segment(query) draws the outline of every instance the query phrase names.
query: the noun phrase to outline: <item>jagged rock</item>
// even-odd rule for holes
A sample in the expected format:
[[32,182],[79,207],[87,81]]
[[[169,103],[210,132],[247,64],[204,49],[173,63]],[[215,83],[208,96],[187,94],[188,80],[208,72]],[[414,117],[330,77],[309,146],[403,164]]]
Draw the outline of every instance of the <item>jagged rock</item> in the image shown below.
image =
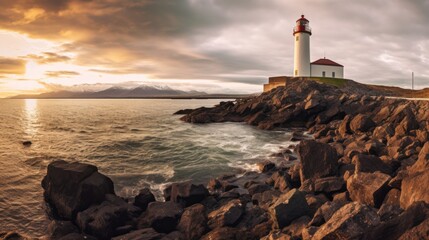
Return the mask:
[[352,202],[344,206],[335,212],[329,220],[317,230],[313,237],[314,240],[327,239],[360,239],[364,234],[368,228],[379,224],[380,220],[376,212],[371,208],[365,205],[356,202]]
[[244,213],[237,226],[237,228],[239,228],[252,229],[258,225],[268,221],[269,218],[268,213],[258,206],[253,206],[249,208],[246,208]]
[[408,208],[400,215],[388,221],[382,223],[378,225],[373,226],[367,229],[365,234],[362,239],[368,240],[377,239],[381,237],[384,239],[397,239],[407,231],[418,225],[423,221],[429,217],[428,213],[428,207],[422,202],[416,202]]
[[383,201],[385,196],[389,190],[388,185],[390,180],[390,176],[379,172],[373,173],[363,173],[355,174],[347,180],[347,189],[350,194],[350,198],[354,201],[361,203],[367,204],[374,207],[379,207]]
[[264,192],[272,189],[269,185],[265,184],[261,184],[258,183],[250,185],[247,189],[250,195],[253,195],[257,193],[262,193]]
[[193,204],[201,202],[203,199],[209,195],[209,193],[207,189],[204,185],[200,184],[201,185],[195,185],[190,182],[185,182],[183,183],[175,183],[172,185],[171,194],[171,200],[182,204],[185,206],[190,206]]
[[138,230],[137,230],[123,235],[112,238],[112,240],[158,240],[162,238],[162,237],[166,235],[161,233],[156,232],[153,228],[146,228]]
[[376,126],[376,125],[369,116],[363,114],[359,114],[353,118],[350,123],[350,128],[353,132],[357,133],[362,132],[366,132]]
[[343,137],[347,136],[346,135],[351,133],[350,126],[351,117],[350,115],[346,115],[344,119],[342,121],[338,129],[339,134]]
[[309,215],[310,210],[306,200],[304,194],[296,189],[292,189],[291,191],[280,196],[272,205],[269,209],[270,214],[274,220],[275,225],[279,228],[282,228],[288,225],[294,220],[300,217],[305,215]]
[[271,177],[270,179],[273,181],[273,186],[276,190],[277,189],[282,192],[286,191],[292,188],[290,181],[291,178],[289,174],[285,172],[275,172]]
[[396,217],[404,211],[399,207],[399,205],[386,204],[382,204],[377,213],[380,217],[380,220],[384,222],[394,218]]
[[146,228],[151,227],[158,232],[163,233],[169,233],[174,231],[183,212],[183,209],[180,204],[174,202],[168,201],[170,202],[153,202],[149,203],[148,207],[145,213],[140,216],[138,226],[140,228]]
[[265,161],[257,163],[258,168],[262,173],[267,172],[275,168],[275,164],[273,162],[266,160],[268,161]]
[[107,200],[103,202],[99,205],[95,205],[77,214],[76,222],[79,227],[82,231],[86,233],[102,239],[108,239],[121,233],[115,229],[128,224],[126,223],[136,216],[142,211],[134,206],[127,203],[121,199],[113,195],[107,197]]
[[239,199],[235,199],[230,201],[229,202],[218,209],[213,211],[208,214],[208,224],[211,229],[219,228],[227,226],[234,226],[238,221],[242,215],[244,211],[244,207],[240,201]]
[[69,163],[65,161],[60,160],[50,163],[48,166],[47,174],[42,182],[42,186],[44,189],[45,200],[50,204],[59,216],[65,219],[70,220],[74,219],[77,213],[86,209],[91,205],[101,203],[105,198],[105,194],[114,194],[114,190],[113,183],[111,179],[99,173],[96,166],[74,162]]
[[429,239],[429,218],[428,218],[418,225],[410,229],[403,234],[399,239],[400,240],[422,240]]
[[429,169],[426,169],[425,171],[413,173],[402,180],[401,188],[401,192],[400,203],[401,207],[405,209],[415,202],[419,201],[423,201],[429,204],[429,192],[426,187],[422,187],[422,184],[429,183]]
[[378,157],[373,155],[358,154],[354,156],[353,155],[352,163],[354,163],[356,167],[355,169],[355,173],[359,173],[364,172],[372,173],[378,171],[387,174],[391,174],[392,172],[391,168],[379,158]]
[[289,225],[283,228],[282,231],[283,232],[293,237],[301,238],[303,229],[306,227],[311,220],[312,219],[308,216],[303,216],[295,220]]
[[281,194],[282,193],[276,190],[269,190],[262,193],[259,193],[252,195],[252,200],[253,204],[257,205],[264,209],[268,209],[269,205],[273,202],[273,200],[278,198]]
[[329,201],[325,203],[316,211],[316,212],[313,217],[313,218],[309,223],[310,226],[320,226],[329,220],[335,212],[348,203],[344,201]]
[[328,144],[319,143],[313,140],[304,140],[297,146],[296,151],[299,158],[302,166],[300,171],[301,183],[308,179],[312,179],[325,177],[330,176],[335,176],[338,172],[339,167],[337,153],[335,149]]
[[49,224],[48,228],[47,233],[50,239],[54,240],[59,239],[69,234],[74,233],[79,233],[79,228],[70,221],[66,221],[54,220]]
[[179,223],[177,229],[184,234],[185,238],[191,240],[198,239],[206,232],[207,226],[207,216],[205,207],[201,204],[195,204],[185,209],[183,213]]
[[322,193],[315,195],[311,193],[305,195],[306,200],[308,205],[310,209],[310,216],[313,216],[316,211],[326,202],[330,200]]
[[324,178],[316,179],[314,182],[314,191],[317,192],[321,192],[330,193],[340,191],[345,189],[345,186],[346,184],[343,178],[339,177],[328,177]]
[[146,210],[149,203],[155,201],[155,197],[152,193],[149,188],[145,188],[141,190],[140,190],[139,194],[134,198],[134,205],[140,208],[144,211]]
[[421,171],[427,171],[429,168],[429,142],[426,142],[420,151],[418,158],[418,160],[412,166],[409,170],[412,174],[413,173]]
[[400,199],[401,191],[397,189],[391,189],[387,194],[383,202],[383,204],[387,204],[391,205],[400,206]]

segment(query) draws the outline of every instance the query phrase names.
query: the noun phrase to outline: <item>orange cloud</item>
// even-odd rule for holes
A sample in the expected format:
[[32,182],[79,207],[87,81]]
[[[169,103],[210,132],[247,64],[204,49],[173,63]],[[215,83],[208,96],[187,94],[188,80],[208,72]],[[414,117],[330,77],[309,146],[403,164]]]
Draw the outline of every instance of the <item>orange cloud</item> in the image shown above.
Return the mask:
[[25,67],[26,61],[22,60],[23,59],[18,59],[4,58],[0,57],[0,74],[24,74],[26,69]]

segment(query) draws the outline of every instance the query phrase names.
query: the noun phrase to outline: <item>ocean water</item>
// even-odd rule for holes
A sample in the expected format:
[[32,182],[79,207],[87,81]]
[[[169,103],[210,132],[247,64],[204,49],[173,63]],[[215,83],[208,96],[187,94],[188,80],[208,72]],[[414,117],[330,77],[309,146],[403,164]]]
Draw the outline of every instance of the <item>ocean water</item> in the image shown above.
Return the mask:
[[[143,187],[148,186],[160,197],[162,188],[168,183],[189,180],[204,183],[211,178],[225,174],[238,173],[244,170],[255,170],[255,163],[268,157],[273,153],[290,144],[290,133],[283,131],[263,131],[241,123],[222,123],[199,125],[182,122],[174,112],[180,109],[215,105],[221,100],[142,100],[138,99],[116,100],[18,100],[0,99],[0,231],[18,231],[34,237],[39,237],[45,234],[49,220],[46,214],[42,188],[40,183],[50,162],[58,159],[82,161],[98,166],[99,171],[113,179],[116,193],[121,196],[132,197]],[[22,146],[24,140],[30,140],[33,144],[29,147]]]

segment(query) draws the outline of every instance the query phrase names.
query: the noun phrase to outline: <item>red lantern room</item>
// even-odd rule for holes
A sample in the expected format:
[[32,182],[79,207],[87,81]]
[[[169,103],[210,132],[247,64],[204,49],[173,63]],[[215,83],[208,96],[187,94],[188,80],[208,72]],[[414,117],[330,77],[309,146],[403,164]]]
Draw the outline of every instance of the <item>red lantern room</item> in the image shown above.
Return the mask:
[[301,18],[296,21],[296,25],[293,30],[293,35],[296,35],[294,34],[302,32],[304,33],[308,33],[309,35],[313,34],[311,32],[311,28],[309,26],[309,21],[303,16],[305,15],[301,15]]

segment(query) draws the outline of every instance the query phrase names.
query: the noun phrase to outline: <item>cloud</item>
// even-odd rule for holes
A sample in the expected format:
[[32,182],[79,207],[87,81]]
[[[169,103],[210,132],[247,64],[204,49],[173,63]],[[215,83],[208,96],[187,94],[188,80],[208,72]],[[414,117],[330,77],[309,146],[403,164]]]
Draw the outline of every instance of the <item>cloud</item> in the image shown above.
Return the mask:
[[428,15],[429,4],[428,0],[354,1],[312,0],[292,1],[274,0],[268,1],[250,0],[55,0],[17,0],[13,1],[1,1],[0,28],[23,33],[35,38],[41,38],[63,43],[56,51],[26,56],[41,63],[67,62],[86,67],[92,72],[103,74],[142,74],[161,81],[165,79],[194,79],[197,83],[200,79],[213,80],[216,84],[245,83],[255,86],[265,81],[270,76],[292,74],[293,60],[293,41],[291,29],[299,15],[304,12],[310,21],[313,32],[311,39],[312,61],[321,58],[326,52],[326,57],[345,65],[345,77],[368,83],[406,86],[412,70],[419,78],[420,86],[429,86],[429,40]]
[[72,71],[48,71],[44,74],[47,76],[53,78],[66,77],[70,77],[80,75],[80,73]]
[[0,57],[0,74],[24,74],[26,69],[25,68],[26,61],[25,61],[21,59],[16,59]]
[[34,60],[40,64],[45,64],[61,62],[66,62],[70,60],[71,60],[71,58],[67,56],[58,54],[53,52],[43,52],[43,53],[39,55],[35,54],[30,54],[22,58],[26,59],[30,59]]

